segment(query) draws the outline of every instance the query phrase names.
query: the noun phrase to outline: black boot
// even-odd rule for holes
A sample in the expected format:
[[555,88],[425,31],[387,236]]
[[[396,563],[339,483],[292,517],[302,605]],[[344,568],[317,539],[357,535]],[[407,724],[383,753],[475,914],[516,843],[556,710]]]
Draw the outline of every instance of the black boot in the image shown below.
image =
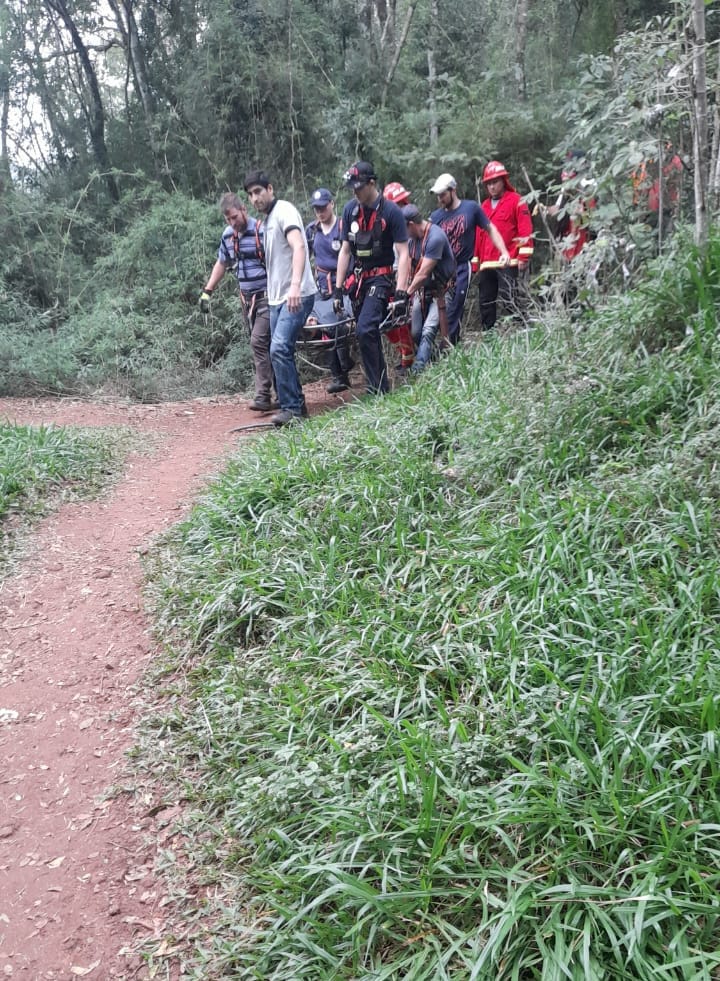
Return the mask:
[[327,393],[332,394],[336,394],[349,389],[350,387],[350,382],[347,375],[333,378],[332,380],[326,389]]

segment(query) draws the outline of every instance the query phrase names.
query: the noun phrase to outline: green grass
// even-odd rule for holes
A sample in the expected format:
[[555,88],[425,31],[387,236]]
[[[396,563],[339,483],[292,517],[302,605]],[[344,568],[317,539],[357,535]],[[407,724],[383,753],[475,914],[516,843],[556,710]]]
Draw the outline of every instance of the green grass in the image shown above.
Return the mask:
[[83,494],[93,493],[115,473],[127,439],[120,431],[97,430],[46,426],[32,427],[0,423],[0,541],[2,545],[1,569],[9,548],[27,528],[30,522],[60,500],[66,493]]
[[715,324],[690,309],[685,336],[650,353],[610,311],[575,333],[542,331],[454,355],[396,396],[315,420],[244,451],[158,556],[153,585],[160,629],[170,646],[162,701],[149,721],[138,764],[159,776],[168,794],[188,799],[185,846],[163,855],[177,891],[176,917],[194,937],[184,959],[184,978],[331,979],[708,979],[720,977],[720,816],[718,736],[720,705],[719,375]]

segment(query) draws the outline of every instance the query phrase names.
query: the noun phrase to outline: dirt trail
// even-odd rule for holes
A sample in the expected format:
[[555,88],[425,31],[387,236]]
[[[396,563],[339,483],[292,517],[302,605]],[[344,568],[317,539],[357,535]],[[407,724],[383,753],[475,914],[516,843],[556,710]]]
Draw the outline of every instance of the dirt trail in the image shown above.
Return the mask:
[[[243,436],[229,432],[233,427],[258,420],[239,399],[218,399],[154,406],[124,406],[50,400],[0,400],[0,419],[21,423],[96,426],[125,425],[154,436],[151,451],[130,456],[121,481],[99,500],[68,505],[41,523],[33,537],[33,550],[16,574],[0,584],[0,976],[32,979],[141,978],[150,976],[130,947],[137,933],[162,935],[164,897],[153,872],[154,848],[147,845],[148,831],[163,826],[150,801],[140,807],[125,794],[106,796],[107,789],[122,782],[123,755],[134,742],[133,688],[155,652],[142,602],[140,554],[161,531],[181,518],[206,481],[221,468],[223,456],[236,448]],[[321,385],[305,389],[311,412],[317,410],[324,396]]]

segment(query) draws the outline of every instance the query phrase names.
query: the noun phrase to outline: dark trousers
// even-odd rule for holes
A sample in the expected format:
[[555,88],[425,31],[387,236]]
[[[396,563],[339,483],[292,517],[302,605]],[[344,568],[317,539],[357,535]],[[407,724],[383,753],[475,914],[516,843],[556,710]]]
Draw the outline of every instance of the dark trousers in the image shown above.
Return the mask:
[[356,307],[356,336],[361,356],[369,394],[386,394],[389,390],[388,373],[383,351],[379,325],[385,318],[388,308],[389,286],[380,285],[376,283],[364,289]]
[[480,315],[483,330],[488,330],[494,328],[497,318],[497,304],[498,300],[513,314],[521,313],[517,304],[518,282],[518,271],[516,267],[482,269],[478,275],[478,283]]
[[455,284],[446,295],[446,309],[448,325],[448,336],[451,344],[457,345],[460,339],[461,321],[466,300],[470,274],[470,263],[458,261]]
[[328,365],[333,379],[347,381],[348,375],[354,364],[350,354],[349,339],[350,328],[347,323],[337,323],[346,319],[349,313],[340,315],[334,314],[332,297],[324,299],[317,293],[312,314],[323,328],[323,332],[329,337],[335,338],[335,344],[328,349]]

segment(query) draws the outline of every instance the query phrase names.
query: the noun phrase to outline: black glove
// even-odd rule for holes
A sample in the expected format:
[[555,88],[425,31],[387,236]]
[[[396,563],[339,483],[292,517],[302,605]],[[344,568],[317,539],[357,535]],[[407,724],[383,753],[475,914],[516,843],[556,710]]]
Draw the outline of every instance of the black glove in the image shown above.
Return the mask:
[[198,302],[199,307],[201,312],[206,316],[210,311],[210,305],[211,293],[212,291],[205,289],[200,295]]
[[408,316],[410,300],[409,294],[403,290],[396,290],[394,298],[393,313],[398,319]]
[[336,315],[344,314],[343,289],[337,286],[332,291],[333,310]]

